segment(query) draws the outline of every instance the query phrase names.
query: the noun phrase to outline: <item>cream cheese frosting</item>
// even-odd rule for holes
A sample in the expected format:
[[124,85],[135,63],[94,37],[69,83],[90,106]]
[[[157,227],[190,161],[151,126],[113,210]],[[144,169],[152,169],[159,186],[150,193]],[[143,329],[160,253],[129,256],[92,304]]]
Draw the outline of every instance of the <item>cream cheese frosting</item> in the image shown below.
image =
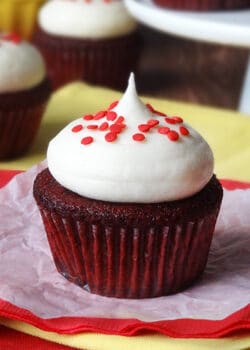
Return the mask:
[[74,192],[93,199],[116,202],[150,203],[177,200],[193,195],[204,187],[213,176],[213,155],[209,146],[201,135],[179,117],[169,117],[144,104],[137,95],[133,75],[132,74],[126,91],[120,101],[115,103],[106,111],[102,111],[94,115],[87,115],[72,122],[61,131],[49,144],[47,153],[48,167],[53,176],[61,185]]
[[0,93],[5,93],[21,91],[31,88],[39,84],[46,76],[45,65],[42,56],[36,48],[27,42],[23,41],[13,34],[4,34],[0,36]]
[[134,31],[136,27],[136,22],[128,13],[122,1],[116,0],[91,0],[87,1],[83,0],[51,0],[42,7],[39,12],[38,19],[39,25],[45,32],[57,35],[72,37],[97,39],[100,38],[111,38],[128,34]]

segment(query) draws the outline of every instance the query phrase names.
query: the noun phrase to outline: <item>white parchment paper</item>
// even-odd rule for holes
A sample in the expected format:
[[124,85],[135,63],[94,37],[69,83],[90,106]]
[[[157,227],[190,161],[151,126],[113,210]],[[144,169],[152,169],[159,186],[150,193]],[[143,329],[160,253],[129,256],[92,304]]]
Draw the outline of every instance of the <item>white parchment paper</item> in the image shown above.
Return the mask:
[[55,269],[40,216],[32,195],[32,188],[34,176],[46,166],[45,162],[32,168],[28,172],[18,175],[6,186],[0,190],[0,297],[18,306],[29,310],[38,316],[44,318],[67,316],[100,317],[109,318],[136,318],[143,321],[167,320],[185,318],[222,319],[250,303],[250,190],[224,191],[224,197],[221,212],[217,224],[206,270],[201,280],[193,286],[181,293],[171,296],[139,300],[128,300],[102,297],[91,294],[85,291],[64,279]]

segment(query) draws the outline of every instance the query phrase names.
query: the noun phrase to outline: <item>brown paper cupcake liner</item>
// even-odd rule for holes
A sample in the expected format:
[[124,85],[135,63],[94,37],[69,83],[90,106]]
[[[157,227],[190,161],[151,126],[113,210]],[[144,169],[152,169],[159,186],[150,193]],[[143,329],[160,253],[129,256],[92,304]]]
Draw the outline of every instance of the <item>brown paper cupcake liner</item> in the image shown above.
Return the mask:
[[46,33],[40,29],[37,29],[33,41],[42,53],[47,64],[48,73],[53,85],[54,89],[75,80],[84,80],[90,83],[121,89],[125,88],[127,81],[130,72],[136,70],[142,44],[141,38],[137,32],[118,38],[97,40],[81,39],[62,37]]
[[250,6],[250,0],[177,0],[179,1],[173,0],[153,0],[155,3],[161,6],[177,9],[182,10],[200,10],[204,11],[215,10],[223,10],[238,9],[249,8]]
[[132,227],[107,226],[102,224],[93,224],[84,220],[76,220],[72,217],[64,218],[54,210],[45,209],[40,206],[40,210],[57,270],[70,281],[82,286],[87,286],[92,293],[110,297],[127,298],[147,298],[171,294],[180,291],[193,283],[202,273],[206,264],[217,216],[217,212],[194,222],[165,226],[140,228]]
[[46,78],[44,81],[34,88],[24,91],[12,93],[0,94],[0,159],[8,159],[20,156],[21,155],[26,152],[31,145],[37,133],[51,90],[49,81]]

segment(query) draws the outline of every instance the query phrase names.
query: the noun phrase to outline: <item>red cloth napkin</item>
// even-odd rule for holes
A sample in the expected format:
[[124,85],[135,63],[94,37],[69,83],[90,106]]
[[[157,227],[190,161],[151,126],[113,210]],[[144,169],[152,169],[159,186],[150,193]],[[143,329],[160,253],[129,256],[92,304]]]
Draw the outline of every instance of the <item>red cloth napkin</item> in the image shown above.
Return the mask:
[[13,177],[19,173],[23,172],[19,170],[0,170],[0,188],[6,185],[11,179]]

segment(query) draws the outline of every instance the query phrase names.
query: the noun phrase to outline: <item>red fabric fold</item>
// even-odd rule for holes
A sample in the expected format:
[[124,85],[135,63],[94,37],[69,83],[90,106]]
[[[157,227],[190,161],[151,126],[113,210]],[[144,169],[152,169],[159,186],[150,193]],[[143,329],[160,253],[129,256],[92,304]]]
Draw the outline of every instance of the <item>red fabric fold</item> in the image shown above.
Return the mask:
[[224,188],[228,190],[242,189],[246,189],[250,188],[250,182],[243,182],[235,180],[225,179],[221,179],[220,181],[223,187]]
[[[46,331],[51,331],[63,334],[75,334],[84,331],[127,336],[130,336],[147,331],[148,332],[157,332],[171,337],[186,338],[216,338],[231,335],[240,332],[250,330],[250,304],[227,317],[221,320],[190,319],[168,320],[153,322],[144,322],[134,319],[120,319],[98,318],[70,317],[65,317],[50,319],[43,319],[38,317],[31,312],[16,306],[10,303],[0,299],[0,316],[10,319],[25,322]],[[250,183],[243,183],[238,181],[226,180],[221,180],[224,188],[231,190],[239,188],[242,189],[250,188]],[[21,171],[0,171],[0,186],[4,185],[14,176]]]
[[155,332],[163,334],[167,336],[179,338],[217,338],[234,334],[238,332],[250,330],[250,305],[249,305],[221,320],[190,319],[168,320],[153,322],[145,322],[134,319],[121,319],[99,318],[71,317],[64,317],[48,319],[43,319],[38,317],[29,311],[18,307],[5,301],[0,299],[0,315],[9,319],[25,322],[45,331],[55,332],[61,334],[76,334],[82,332],[91,332],[127,336],[132,336],[144,332]]
[[4,186],[16,175],[22,172],[21,170],[0,170],[0,188]]

